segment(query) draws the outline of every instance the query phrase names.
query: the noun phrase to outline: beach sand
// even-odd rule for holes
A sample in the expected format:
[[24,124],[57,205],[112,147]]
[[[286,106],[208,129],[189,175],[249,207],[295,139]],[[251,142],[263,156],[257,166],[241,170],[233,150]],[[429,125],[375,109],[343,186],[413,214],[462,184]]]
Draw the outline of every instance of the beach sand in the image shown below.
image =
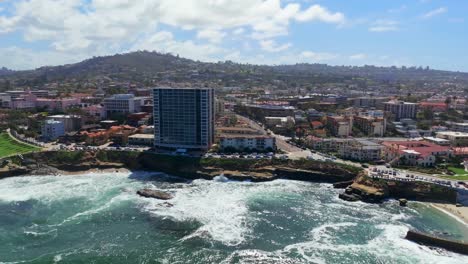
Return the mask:
[[456,205],[452,204],[431,203],[431,206],[442,211],[455,218],[459,221],[463,223],[467,226],[468,226],[468,207],[457,207]]

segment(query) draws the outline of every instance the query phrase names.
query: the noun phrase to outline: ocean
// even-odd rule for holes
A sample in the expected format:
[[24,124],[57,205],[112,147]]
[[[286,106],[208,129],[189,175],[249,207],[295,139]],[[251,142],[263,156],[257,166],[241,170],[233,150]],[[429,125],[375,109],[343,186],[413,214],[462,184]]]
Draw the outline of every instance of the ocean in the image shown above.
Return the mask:
[[[332,185],[286,180],[259,183],[228,181],[221,177],[213,181],[201,180],[190,181],[157,173],[134,172],[130,173],[94,173],[72,176],[34,176],[7,178],[0,181],[0,263],[204,263],[439,263],[468,263],[468,257],[440,249],[432,249],[403,239],[407,230],[414,229],[458,240],[468,240],[467,227],[441,212],[425,204],[410,201],[408,208],[400,207],[396,201],[388,201],[382,204],[349,203],[338,199],[339,190],[332,189]],[[136,195],[136,191],[142,188],[154,188],[172,193],[174,198],[168,201],[143,198]]]

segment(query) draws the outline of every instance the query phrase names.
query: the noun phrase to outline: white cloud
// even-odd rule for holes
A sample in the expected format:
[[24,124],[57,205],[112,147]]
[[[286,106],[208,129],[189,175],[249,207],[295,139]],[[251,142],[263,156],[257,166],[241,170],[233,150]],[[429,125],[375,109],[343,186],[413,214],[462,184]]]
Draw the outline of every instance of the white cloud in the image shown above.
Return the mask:
[[[101,55],[124,51],[131,47],[145,46],[149,49],[177,52],[191,58],[213,58],[209,55],[223,49],[221,46],[228,32],[236,36],[234,40],[243,41],[248,37],[259,40],[263,49],[272,52],[286,51],[292,43],[279,45],[274,41],[275,37],[288,35],[291,23],[322,22],[341,26],[346,20],[343,13],[330,10],[319,4],[310,5],[298,4],[302,1],[262,0],[150,0],[134,1],[124,0],[13,0],[11,11],[7,14],[0,14],[0,33],[16,32],[22,34],[25,41],[30,42],[43,41],[51,46],[46,51],[61,58],[67,58],[64,54],[69,53],[71,58],[73,54]],[[168,43],[157,42],[157,38],[161,38],[164,34],[156,31],[161,24],[168,25],[177,29],[192,30],[197,33],[195,40],[178,41],[174,35],[169,36]],[[207,40],[209,44],[201,45],[197,40]],[[158,46],[149,47],[150,43],[157,43]]]
[[178,41],[174,39],[174,35],[170,32],[166,31],[161,31],[149,36],[144,38],[136,42],[136,44],[131,47],[129,51],[140,50],[158,51],[175,54],[174,55],[178,54],[183,57],[188,57],[196,60],[209,61],[216,61],[216,59],[226,52],[226,50],[212,44],[198,44],[191,40],[182,41]]
[[441,7],[430,11],[426,13],[421,16],[422,19],[429,19],[435,16],[437,16],[447,12],[449,10],[445,7]]
[[399,22],[391,20],[378,20],[373,23],[373,24],[369,29],[370,32],[381,32],[394,31],[398,31],[399,29],[398,24],[399,26]]
[[293,45],[290,43],[283,44],[281,45],[277,44],[274,40],[261,40],[259,43],[262,50],[269,52],[279,52],[284,51],[290,48]]
[[350,60],[362,60],[367,58],[367,55],[363,53],[358,53],[360,54],[354,54],[350,56],[349,57]]
[[238,28],[234,30],[233,33],[235,35],[240,35],[244,33],[245,31],[245,29],[243,28]]
[[218,30],[210,29],[205,29],[197,32],[197,38],[202,39],[206,39],[211,42],[214,43],[220,43],[226,35],[227,34]]
[[[40,51],[13,46],[0,49],[0,59],[1,65],[11,69],[20,70],[32,69],[37,68],[43,66],[48,66],[59,65],[77,62],[89,58],[89,54],[75,53],[66,53],[55,51]],[[94,54],[97,55],[108,55],[104,53],[105,54]]]
[[297,61],[310,62],[310,61],[317,62],[330,61],[330,60],[338,58],[340,56],[337,54],[330,53],[326,53],[307,51],[302,51],[299,56],[302,58]]
[[304,11],[297,14],[297,16],[295,17],[297,21],[313,21],[315,20],[330,23],[340,24],[345,22],[345,16],[341,13],[340,12],[332,13],[325,8],[319,5],[313,5]]

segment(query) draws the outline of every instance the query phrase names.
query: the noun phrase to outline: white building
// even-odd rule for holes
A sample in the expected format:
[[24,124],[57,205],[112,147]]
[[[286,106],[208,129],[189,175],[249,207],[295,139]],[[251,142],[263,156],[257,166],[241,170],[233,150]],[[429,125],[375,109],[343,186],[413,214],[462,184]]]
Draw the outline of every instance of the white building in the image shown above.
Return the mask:
[[253,151],[268,151],[266,150],[272,151],[276,150],[276,140],[274,137],[261,135],[223,135],[219,137],[219,145],[221,150],[225,150],[227,148],[232,148],[238,151],[252,150]]
[[64,128],[66,133],[70,132],[77,131],[81,128],[82,124],[82,120],[81,116],[75,115],[51,115],[53,116],[49,116],[45,119],[49,120],[53,120],[62,122],[64,124]]
[[117,114],[125,114],[138,112],[141,110],[139,109],[140,105],[139,102],[140,100],[132,94],[117,94],[110,97],[104,99],[103,103],[106,109],[108,115]]
[[42,127],[42,135],[43,139],[51,141],[56,139],[61,136],[65,135],[65,130],[64,123],[60,121],[52,120],[46,120]]
[[134,145],[153,146],[154,144],[154,134],[135,134],[128,137],[128,144],[130,145]]
[[468,133],[468,123],[455,123],[452,125],[452,129],[455,131],[459,132],[463,132]]
[[441,132],[437,132],[436,134],[437,136],[435,137],[445,139],[450,141],[451,145],[457,147],[468,146],[468,133],[458,132],[448,131],[445,131]]
[[398,120],[406,118],[414,119],[416,116],[417,105],[416,103],[412,103],[395,100],[394,100],[384,103],[385,111],[390,112],[395,118],[395,120]]

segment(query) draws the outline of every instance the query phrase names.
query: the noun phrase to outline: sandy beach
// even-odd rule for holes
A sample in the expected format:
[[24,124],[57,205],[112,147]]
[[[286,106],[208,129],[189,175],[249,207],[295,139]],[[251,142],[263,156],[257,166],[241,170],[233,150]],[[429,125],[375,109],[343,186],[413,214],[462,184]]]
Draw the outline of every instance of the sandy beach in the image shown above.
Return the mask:
[[455,218],[459,221],[463,223],[468,227],[468,207],[457,207],[456,205],[452,204],[431,203],[431,206],[442,211]]

